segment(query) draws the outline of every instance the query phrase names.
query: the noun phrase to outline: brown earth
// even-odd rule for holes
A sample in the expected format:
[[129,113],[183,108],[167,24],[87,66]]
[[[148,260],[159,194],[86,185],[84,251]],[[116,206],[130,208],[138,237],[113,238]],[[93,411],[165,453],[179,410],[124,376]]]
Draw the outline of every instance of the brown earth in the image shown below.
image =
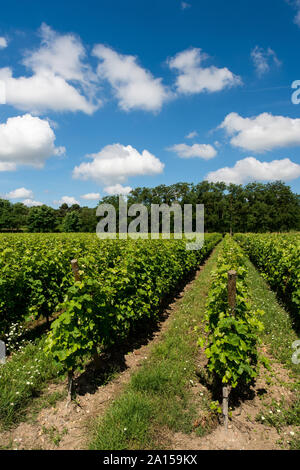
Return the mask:
[[[44,409],[32,420],[20,423],[17,427],[0,435],[0,446],[14,449],[73,450],[88,448],[93,421],[104,414],[110,403],[121,393],[124,386],[129,382],[131,374],[138,369],[151,353],[151,348],[160,340],[172,317],[172,312],[177,309],[184,294],[193,285],[192,280],[183,290],[176,300],[164,311],[164,317],[151,337],[135,349],[122,356],[122,371],[108,383],[99,387],[92,386],[87,373],[76,379],[78,392],[75,402],[68,404],[67,399],[57,402],[54,407]],[[283,397],[288,403],[293,401],[293,394],[288,386],[292,381],[287,370],[281,365],[275,362],[270,357],[272,377],[271,384],[269,379],[271,372],[262,369],[255,385],[248,396],[234,406],[228,430],[214,420],[212,432],[203,437],[197,437],[196,429],[210,419],[211,413],[199,410],[194,422],[195,432],[189,435],[165,431],[165,439],[168,444],[167,448],[174,450],[244,450],[266,450],[287,448],[290,432],[294,432],[296,428],[285,428],[279,434],[274,427],[268,426],[256,420],[258,413],[269,413],[272,400],[279,402]],[[205,385],[199,382],[193,383],[192,388],[196,403],[200,402],[203,396],[209,396],[210,392]],[[62,390],[67,384],[57,385],[51,384],[48,389],[48,393]],[[205,361],[203,354],[199,354],[198,366],[202,369]],[[198,276],[203,267],[195,274]],[[105,368],[106,360],[102,360]]]
[[[179,450],[265,450],[288,449],[288,442],[291,437],[290,432],[295,432],[295,427],[286,427],[277,432],[275,427],[264,424],[261,420],[257,421],[257,416],[261,413],[265,418],[275,408],[270,405],[275,402],[278,403],[278,410],[280,401],[284,399],[286,404],[291,404],[295,398],[293,393],[289,388],[289,384],[293,383],[288,371],[281,364],[277,363],[268,357],[271,362],[271,372],[261,369],[259,377],[256,381],[255,386],[251,387],[248,397],[244,397],[237,405],[233,406],[232,414],[227,431],[222,424],[217,425],[213,431],[204,437],[197,437],[195,432],[190,435],[186,435],[182,433],[173,433],[168,436],[168,449]],[[207,393],[206,387],[198,383],[193,387],[196,396]],[[201,418],[195,421],[195,427],[201,423]],[[273,376],[270,383],[270,372]]]
[[[15,428],[0,434],[0,447],[10,447],[21,450],[25,449],[64,450],[87,449],[93,420],[102,416],[109,405],[121,392],[125,384],[129,382],[131,374],[148,358],[151,349],[160,339],[172,318],[172,312],[177,308],[185,292],[192,287],[194,280],[204,268],[205,265],[200,267],[193,280],[188,283],[176,298],[176,300],[167,307],[163,313],[160,322],[157,326],[156,331],[145,339],[144,344],[124,355],[117,352],[115,356],[102,359],[104,369],[111,361],[116,362],[116,366],[121,368],[122,372],[107,384],[96,388],[88,372],[77,378],[77,388],[79,392],[74,403],[68,403],[67,399],[60,401],[53,407],[43,409],[34,420],[34,422],[26,421],[21,423]],[[60,391],[67,387],[66,383],[62,385],[51,384],[48,388],[48,393]],[[101,374],[101,362],[98,366]],[[89,373],[93,375],[93,370]]]

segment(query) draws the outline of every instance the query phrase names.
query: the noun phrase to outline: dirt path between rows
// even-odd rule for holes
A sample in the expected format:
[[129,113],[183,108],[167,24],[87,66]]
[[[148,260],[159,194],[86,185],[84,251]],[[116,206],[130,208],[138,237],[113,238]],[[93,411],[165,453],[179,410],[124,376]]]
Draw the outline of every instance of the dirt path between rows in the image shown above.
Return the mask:
[[[233,406],[232,414],[227,431],[221,423],[209,434],[203,437],[197,437],[195,432],[190,435],[186,435],[182,433],[174,433],[168,436],[169,444],[167,449],[178,450],[265,450],[288,449],[290,440],[295,433],[295,426],[286,426],[278,432],[275,427],[264,424],[268,414],[282,413],[281,401],[284,400],[286,405],[291,405],[295,399],[295,395],[290,386],[294,383],[288,370],[279,363],[273,360],[263,346],[261,352],[270,360],[271,371],[261,368],[259,375],[254,386],[250,388],[248,396],[243,398],[239,403]],[[207,393],[207,388],[198,382],[193,388],[195,396]],[[200,358],[201,363],[204,358]],[[205,415],[203,418],[205,423]]]
[[[161,338],[168,325],[174,311],[180,303],[181,299],[194,282],[206,265],[207,261],[199,269],[193,278],[176,297],[175,301],[166,308],[156,330],[146,342],[141,346],[122,357],[122,367],[123,371],[107,384],[97,388],[90,393],[86,392],[82,395],[77,395],[76,402],[68,405],[66,400],[59,401],[54,407],[43,409],[34,420],[20,423],[15,429],[0,434],[0,447],[10,447],[17,450],[39,449],[44,450],[76,450],[87,449],[91,435],[91,427],[94,419],[102,416],[110,404],[121,392],[123,388],[130,380],[131,374],[148,358],[151,349]],[[48,388],[49,393],[63,390],[66,384],[58,385],[51,384]]]
[[[131,374],[136,371],[149,356],[152,348],[162,337],[173,317],[172,313],[179,307],[182,297],[193,285],[195,280],[206,266],[207,262],[199,269],[192,281],[188,283],[173,303],[168,306],[157,329],[147,341],[123,357],[123,370],[107,384],[78,395],[75,402],[67,407],[67,400],[58,401],[54,407],[43,409],[34,419],[21,423],[14,429],[0,434],[0,447],[9,447],[15,449],[72,450],[87,449],[91,435],[91,430],[94,419],[103,416],[109,405],[122,391],[124,387],[130,380]],[[198,437],[196,431],[188,435],[181,433],[173,433],[167,430],[165,435],[168,449],[177,450],[269,450],[287,448],[290,435],[294,433],[295,427],[285,427],[279,435],[275,427],[267,426],[261,421],[257,421],[258,413],[265,414],[271,412],[271,402],[279,404],[282,399],[287,403],[292,403],[294,399],[293,393],[290,386],[293,382],[289,375],[289,371],[270,357],[271,367],[271,373],[262,368],[259,376],[250,394],[234,407],[228,431],[221,425],[216,425],[211,433],[203,437]],[[209,397],[210,391],[198,381],[192,388],[196,403],[203,395]],[[207,416],[199,410],[199,416],[195,418],[195,431],[197,426],[206,420]],[[48,391],[52,392],[62,390],[67,384],[57,385],[51,384]],[[198,365],[202,366],[205,360],[203,352],[199,352]],[[262,352],[267,355],[266,347]]]

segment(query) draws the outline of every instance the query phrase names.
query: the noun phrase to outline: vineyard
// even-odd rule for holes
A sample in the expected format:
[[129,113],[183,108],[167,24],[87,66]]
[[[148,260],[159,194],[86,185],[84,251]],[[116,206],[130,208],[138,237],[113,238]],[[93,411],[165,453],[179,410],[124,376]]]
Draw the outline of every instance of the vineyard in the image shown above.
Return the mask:
[[285,235],[279,234],[264,234],[260,235],[248,234],[244,234],[236,235],[236,239],[241,245],[255,265],[260,271],[271,287],[280,294],[283,300],[293,306],[295,312],[299,313],[300,303],[300,235],[299,233]]
[[[65,311],[76,298],[78,310],[82,310],[78,304],[89,301],[84,295],[92,295],[99,312],[99,319],[103,309],[106,318],[111,317],[114,310],[116,325],[119,321],[125,329],[134,318],[131,312],[135,309],[137,318],[150,314],[151,310],[157,308],[164,296],[172,291],[178,282],[204,260],[215,244],[220,241],[221,236],[217,234],[208,235],[203,250],[195,252],[185,250],[185,241],[137,241],[113,240],[99,241],[95,235],[55,235],[22,234],[18,235],[0,235],[1,242],[0,261],[0,326],[2,331],[6,330],[12,322],[19,322],[43,317],[47,319],[63,307]],[[71,262],[75,257],[78,261],[82,283],[75,285]],[[64,306],[60,305],[64,300]]]
[[[24,420],[37,397],[44,393],[45,387],[61,379],[64,391],[69,376],[69,401],[76,398],[76,379],[94,362],[110,351],[119,350],[144,328],[151,328],[159,321],[166,306],[201,267],[199,280],[191,282],[196,295],[189,301],[179,327],[173,330],[174,338],[166,340],[168,347],[158,346],[151,362],[160,370],[140,369],[122,400],[127,405],[135,393],[133,417],[120,417],[120,401],[116,400],[107,416],[99,425],[99,431],[91,446],[98,449],[121,448],[144,448],[145,444],[133,433],[117,439],[105,427],[131,429],[135,414],[150,409],[145,425],[147,439],[151,439],[150,422],[160,423],[161,417],[156,417],[162,402],[167,411],[174,400],[182,401],[183,415],[187,414],[186,375],[189,369],[188,382],[195,385],[195,367],[186,365],[195,362],[200,353],[203,361],[202,370],[197,380],[199,385],[215,389],[205,398],[210,404],[205,412],[212,423],[222,423],[221,396],[232,404],[233,396],[246,390],[251,391],[263,373],[272,375],[270,355],[266,347],[270,337],[274,337],[279,319],[283,320],[288,351],[284,360],[280,357],[276,358],[297,373],[299,368],[290,362],[293,352],[291,345],[297,338],[300,297],[300,233],[285,234],[237,234],[232,237],[206,233],[204,246],[198,251],[186,250],[185,240],[100,240],[92,234],[0,234],[0,339],[6,344],[8,357],[6,363],[0,367],[0,421],[3,432],[9,433]],[[290,418],[290,426],[298,423],[299,394],[292,403],[298,418]],[[266,281],[264,294],[256,294],[257,288],[250,282],[258,283]],[[215,425],[203,424],[203,432],[212,432]],[[177,429],[169,417],[162,426]],[[277,312],[269,326],[271,304]],[[149,400],[141,405],[143,411],[138,411],[138,401]],[[264,297],[269,295],[269,287],[272,300],[266,303]],[[76,274],[72,268],[72,260],[76,260]],[[234,279],[230,288],[230,272]]]
[[[208,298],[207,309],[207,317],[208,345],[205,350],[208,360],[208,369],[217,375],[222,383],[230,384],[233,389],[241,382],[246,384],[252,381],[257,375],[258,354],[257,350],[258,334],[263,329],[263,325],[258,318],[263,315],[264,311],[254,311],[248,302],[249,296],[247,290],[246,278],[247,270],[245,262],[245,257],[240,248],[229,239],[225,241],[223,250],[217,262],[217,269],[213,276],[212,283]],[[237,301],[233,310],[230,306],[228,300],[228,283],[227,274],[234,269],[237,275],[236,290]]]

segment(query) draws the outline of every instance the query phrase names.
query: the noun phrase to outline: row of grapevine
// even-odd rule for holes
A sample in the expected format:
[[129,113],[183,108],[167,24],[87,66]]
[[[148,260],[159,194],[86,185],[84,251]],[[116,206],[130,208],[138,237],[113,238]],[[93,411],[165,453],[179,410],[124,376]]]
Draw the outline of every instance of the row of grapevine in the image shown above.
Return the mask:
[[[213,274],[213,278],[207,301],[207,324],[206,329],[208,337],[199,339],[199,345],[203,347],[206,345],[205,352],[208,359],[208,370],[224,384],[234,388],[240,384],[246,384],[250,382],[257,376],[259,355],[257,350],[258,334],[263,328],[263,324],[258,317],[264,313],[260,310],[254,312],[250,305],[246,281],[247,270],[245,264],[245,256],[240,247],[229,236],[224,239],[223,249],[217,261],[217,269]],[[237,272],[236,291],[236,305],[233,313],[229,307],[228,296],[228,273],[231,269]]]
[[70,262],[72,258],[82,256],[88,253],[97,252],[97,261],[104,267],[125,250],[124,244],[118,244],[108,241],[102,244],[99,251],[99,241],[94,234],[12,234],[6,235],[0,234],[1,247],[0,254],[0,332],[6,331],[11,323],[17,323],[40,317],[48,317],[55,312],[59,303],[63,301],[68,288],[74,283]]
[[299,312],[300,302],[300,234],[238,234],[234,236],[241,245],[267,282],[286,302],[294,307],[295,311]]
[[184,240],[158,240],[114,241],[113,246],[118,246],[119,254],[115,253],[113,258],[103,264],[100,259],[103,243],[99,243],[98,248],[77,258],[80,269],[80,281],[75,282],[68,290],[64,301],[59,308],[63,311],[52,324],[47,340],[47,351],[68,370],[72,370],[82,358],[94,354],[103,348],[111,345],[128,335],[134,325],[141,319],[154,318],[159,311],[162,301],[173,291],[180,281],[186,278],[187,274],[195,269],[207,256],[222,237],[218,234],[208,234],[205,239],[205,243],[202,249],[197,251],[188,251]]
[[142,250],[143,245],[139,241],[131,242],[124,240],[110,240],[100,241],[94,234],[0,234],[1,249],[0,254],[0,335],[7,331],[10,325],[41,317],[47,318],[58,310],[58,305],[62,302],[68,290],[74,283],[70,262],[74,258],[81,259],[88,257],[87,269],[92,269],[96,275],[120,265],[120,260],[126,258],[130,246],[137,247]]

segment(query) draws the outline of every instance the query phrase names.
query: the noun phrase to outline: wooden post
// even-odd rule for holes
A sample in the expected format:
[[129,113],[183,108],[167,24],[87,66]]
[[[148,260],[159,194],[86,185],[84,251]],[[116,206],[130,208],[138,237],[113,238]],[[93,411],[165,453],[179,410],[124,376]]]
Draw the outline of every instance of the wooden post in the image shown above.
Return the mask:
[[[68,400],[67,404],[71,403],[73,395],[73,387],[74,377],[74,373],[73,369],[69,370],[68,371]],[[76,282],[81,280],[80,278],[78,262],[77,259],[73,259],[72,261],[71,259],[71,265],[74,276]]]
[[77,259],[73,259],[71,262],[72,269],[75,279],[75,281],[80,281],[81,279],[80,280],[79,268]]
[[[229,311],[231,315],[235,315],[236,303],[236,287],[237,273],[234,269],[228,272],[228,297]],[[222,389],[223,395],[223,407],[222,407],[224,423],[225,428],[228,429],[228,409],[229,395],[230,391],[228,386],[224,386]]]
[[228,272],[228,298],[229,310],[232,315],[235,315],[236,301],[236,288],[237,272],[234,270],[232,270]]
[[224,386],[222,389],[223,395],[223,402],[222,407],[223,417],[223,421],[225,429],[228,429],[228,410],[229,392],[229,388],[228,386]]

